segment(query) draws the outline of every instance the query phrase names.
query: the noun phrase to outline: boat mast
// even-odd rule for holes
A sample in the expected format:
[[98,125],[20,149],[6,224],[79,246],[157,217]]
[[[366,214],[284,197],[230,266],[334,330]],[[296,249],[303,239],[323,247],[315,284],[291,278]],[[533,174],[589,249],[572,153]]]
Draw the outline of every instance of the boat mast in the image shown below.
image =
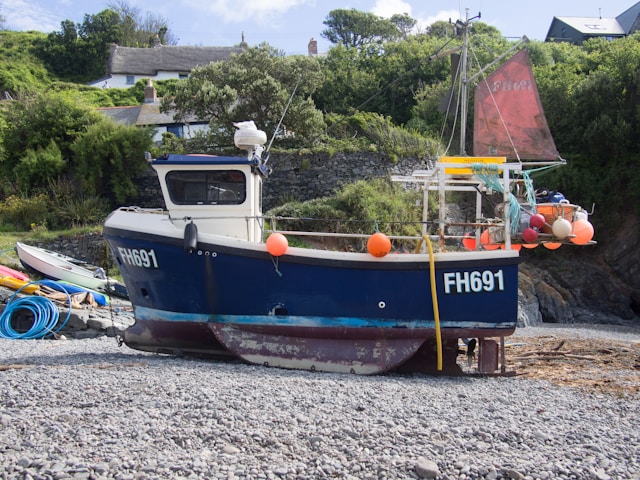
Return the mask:
[[462,31],[463,39],[463,43],[461,53],[461,116],[460,143],[460,155],[466,155],[466,131],[468,112],[468,53],[469,31],[472,21],[481,18],[481,13],[472,18],[469,18],[469,9],[466,8],[466,21],[457,20],[455,25],[457,29]]

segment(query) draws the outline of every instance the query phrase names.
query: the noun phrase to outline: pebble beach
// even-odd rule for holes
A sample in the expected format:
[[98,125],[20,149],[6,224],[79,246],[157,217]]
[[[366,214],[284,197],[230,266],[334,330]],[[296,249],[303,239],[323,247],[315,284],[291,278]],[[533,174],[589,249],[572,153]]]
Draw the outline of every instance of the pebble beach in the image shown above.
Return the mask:
[[[626,398],[587,392],[520,377],[442,377],[416,374],[361,376],[283,370],[240,363],[184,358],[140,352],[118,344],[114,337],[101,336],[97,338],[60,340],[0,340],[0,479],[332,479],[640,479],[640,394]],[[617,336],[630,341],[640,341],[640,334],[612,329],[573,329],[573,334]],[[559,330],[532,328],[518,329],[525,337]]]

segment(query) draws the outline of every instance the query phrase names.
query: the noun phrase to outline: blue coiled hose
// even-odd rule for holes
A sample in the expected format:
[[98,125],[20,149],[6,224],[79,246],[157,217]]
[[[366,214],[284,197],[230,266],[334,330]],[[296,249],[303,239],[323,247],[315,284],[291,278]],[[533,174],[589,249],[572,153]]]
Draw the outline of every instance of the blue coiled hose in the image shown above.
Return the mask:
[[[14,300],[17,294],[28,285],[41,283],[39,282],[31,282],[18,289],[9,300],[4,310],[0,316],[0,338],[13,339],[36,339],[43,338],[60,330],[66,325],[71,313],[71,298],[67,292],[68,306],[69,306],[67,315],[63,322],[56,328],[59,320],[59,311],[55,304],[47,298],[37,296],[25,297]],[[28,310],[33,314],[34,320],[32,325],[29,330],[23,333],[18,332],[12,327],[11,322],[13,314],[20,310]]]

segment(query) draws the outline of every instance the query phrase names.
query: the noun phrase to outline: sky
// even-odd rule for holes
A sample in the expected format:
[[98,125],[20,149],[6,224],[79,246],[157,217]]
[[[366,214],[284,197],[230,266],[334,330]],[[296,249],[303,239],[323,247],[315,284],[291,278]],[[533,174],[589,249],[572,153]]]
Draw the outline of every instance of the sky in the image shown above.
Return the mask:
[[[435,21],[464,19],[467,11],[472,18],[480,12],[482,21],[497,28],[504,36],[518,38],[524,35],[533,40],[544,40],[553,17],[615,17],[634,5],[635,0],[520,0],[341,0],[126,0],[126,4],[138,8],[144,16],[148,11],[167,20],[171,31],[178,40],[178,45],[217,46],[232,46],[240,43],[243,33],[246,42],[252,47],[264,42],[289,54],[306,54],[310,38],[317,39],[319,53],[325,52],[332,45],[320,35],[326,27],[323,23],[331,10],[344,8],[369,12],[387,18],[396,13],[406,13],[418,21],[418,28],[423,29]],[[0,13],[5,19],[5,28],[12,30],[34,30],[47,33],[61,30],[60,23],[66,19],[81,23],[85,14],[94,14],[106,9],[111,0],[0,0]]]

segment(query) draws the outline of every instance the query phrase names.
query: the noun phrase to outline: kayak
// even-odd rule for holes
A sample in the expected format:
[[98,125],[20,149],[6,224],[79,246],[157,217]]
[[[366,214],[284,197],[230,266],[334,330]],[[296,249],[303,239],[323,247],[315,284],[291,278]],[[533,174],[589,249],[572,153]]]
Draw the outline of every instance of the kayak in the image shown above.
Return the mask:
[[29,276],[25,273],[14,269],[4,265],[0,265],[0,276],[11,277],[25,282],[29,282],[30,280]]
[[54,290],[67,293],[71,295],[78,293],[91,293],[98,305],[103,306],[108,305],[109,301],[107,297],[103,294],[94,290],[64,281],[55,281],[47,279],[38,282],[41,284]]
[[35,283],[30,284],[30,282],[22,280],[9,276],[0,276],[0,286],[7,287],[14,290],[18,290],[22,289],[20,293],[30,294],[34,294],[40,290],[40,286]]

